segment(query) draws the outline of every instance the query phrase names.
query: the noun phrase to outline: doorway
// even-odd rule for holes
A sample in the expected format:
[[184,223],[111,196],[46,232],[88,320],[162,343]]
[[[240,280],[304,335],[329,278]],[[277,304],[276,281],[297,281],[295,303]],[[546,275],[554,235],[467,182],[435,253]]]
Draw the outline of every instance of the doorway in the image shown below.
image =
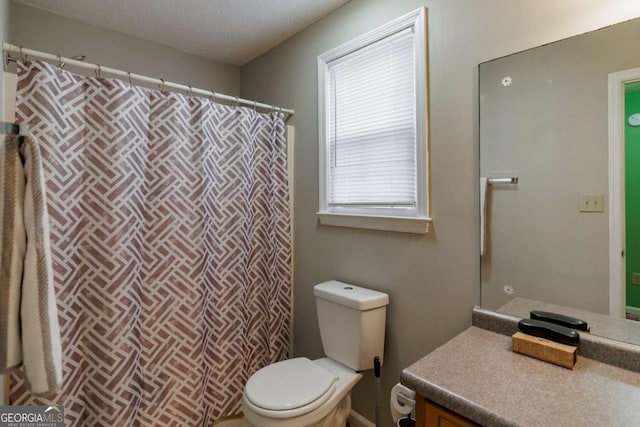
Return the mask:
[[610,314],[615,317],[636,319],[640,318],[640,68],[636,68],[609,74],[609,258]]
[[624,138],[625,172],[625,245],[625,279],[626,317],[637,321],[640,317],[640,82],[625,83],[625,134]]

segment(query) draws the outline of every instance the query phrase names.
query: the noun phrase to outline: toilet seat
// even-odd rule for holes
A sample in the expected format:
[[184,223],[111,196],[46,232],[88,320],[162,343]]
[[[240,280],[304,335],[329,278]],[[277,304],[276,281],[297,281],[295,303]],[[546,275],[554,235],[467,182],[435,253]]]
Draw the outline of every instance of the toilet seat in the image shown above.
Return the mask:
[[335,390],[337,377],[329,370],[305,358],[295,358],[276,363],[261,369],[251,376],[246,385],[244,391],[245,403],[250,406],[252,410],[261,415],[273,418],[288,418],[303,415],[319,407],[331,397]]

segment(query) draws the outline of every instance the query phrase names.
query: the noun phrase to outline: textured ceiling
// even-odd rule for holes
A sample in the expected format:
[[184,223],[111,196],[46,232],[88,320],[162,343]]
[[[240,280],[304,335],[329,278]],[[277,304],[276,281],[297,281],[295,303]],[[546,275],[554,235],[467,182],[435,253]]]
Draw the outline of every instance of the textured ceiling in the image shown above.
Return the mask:
[[175,48],[179,50],[236,65],[242,65],[270,49],[347,2],[349,0],[15,0],[22,3],[100,27],[125,33]]

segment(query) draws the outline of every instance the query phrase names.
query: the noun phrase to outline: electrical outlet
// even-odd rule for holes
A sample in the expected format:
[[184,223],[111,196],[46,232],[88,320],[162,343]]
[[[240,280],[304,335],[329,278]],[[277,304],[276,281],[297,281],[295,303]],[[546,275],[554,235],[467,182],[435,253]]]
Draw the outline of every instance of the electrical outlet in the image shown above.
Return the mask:
[[631,279],[632,285],[640,285],[640,273],[632,273],[632,281]]
[[604,194],[600,193],[595,193],[593,194],[580,194],[579,197],[580,212],[604,212]]

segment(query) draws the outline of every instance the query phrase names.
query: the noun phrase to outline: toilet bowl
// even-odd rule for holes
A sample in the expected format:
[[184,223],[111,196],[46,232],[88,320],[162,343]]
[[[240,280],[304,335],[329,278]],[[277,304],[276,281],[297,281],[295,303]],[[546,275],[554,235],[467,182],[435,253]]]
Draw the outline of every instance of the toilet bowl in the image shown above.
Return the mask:
[[388,296],[383,293],[335,281],[315,285],[314,292],[317,303],[318,318],[323,348],[328,357],[312,361],[304,357],[286,360],[262,368],[250,377],[244,388],[242,409],[248,424],[260,427],[329,427],[344,426],[351,407],[351,390],[362,377],[361,370],[372,369],[374,357],[383,358],[385,322]]
[[344,425],[350,409],[350,393],[355,384],[361,379],[362,375],[329,358],[325,358],[312,361],[306,358],[296,358],[270,365],[255,373],[246,384],[243,396],[243,411],[247,420],[253,425],[261,427],[300,427],[307,426],[319,427],[323,426],[332,427]]

